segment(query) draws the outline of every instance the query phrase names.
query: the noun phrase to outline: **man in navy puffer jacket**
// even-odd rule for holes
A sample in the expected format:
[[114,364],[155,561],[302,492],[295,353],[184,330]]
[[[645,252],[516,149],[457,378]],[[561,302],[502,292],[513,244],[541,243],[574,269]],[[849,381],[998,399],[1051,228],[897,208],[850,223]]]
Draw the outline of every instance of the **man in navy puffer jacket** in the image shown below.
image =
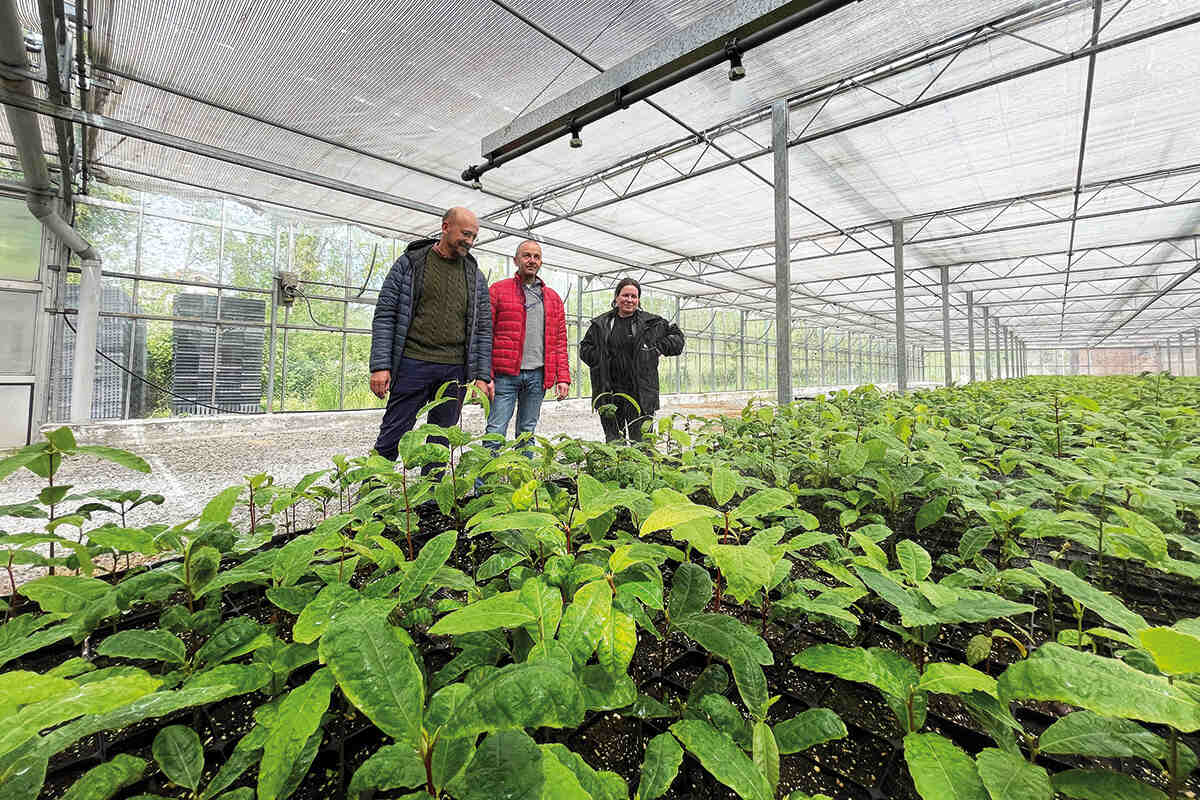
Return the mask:
[[412,242],[390,270],[380,290],[372,325],[372,340],[369,364],[371,391],[379,397],[390,394],[375,448],[380,455],[395,461],[400,436],[414,427],[417,411],[433,399],[440,386],[450,381],[456,385],[448,395],[455,399],[428,412],[429,422],[446,428],[458,423],[468,381],[472,381],[491,399],[492,320],[487,281],[469,251],[480,229],[475,214],[464,208],[450,208],[443,217],[441,238]]

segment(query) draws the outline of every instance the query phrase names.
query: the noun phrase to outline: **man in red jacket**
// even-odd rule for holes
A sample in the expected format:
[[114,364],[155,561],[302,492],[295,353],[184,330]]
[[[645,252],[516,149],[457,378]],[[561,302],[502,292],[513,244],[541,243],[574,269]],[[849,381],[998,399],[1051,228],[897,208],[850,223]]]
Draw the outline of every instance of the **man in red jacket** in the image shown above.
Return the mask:
[[495,391],[486,427],[486,433],[505,435],[515,408],[517,414],[516,436],[535,430],[546,389],[553,387],[556,399],[564,399],[568,394],[570,382],[564,304],[559,295],[537,277],[542,263],[542,250],[537,242],[528,239],[518,246],[514,259],[516,274],[493,284],[489,289],[493,327],[492,363]]

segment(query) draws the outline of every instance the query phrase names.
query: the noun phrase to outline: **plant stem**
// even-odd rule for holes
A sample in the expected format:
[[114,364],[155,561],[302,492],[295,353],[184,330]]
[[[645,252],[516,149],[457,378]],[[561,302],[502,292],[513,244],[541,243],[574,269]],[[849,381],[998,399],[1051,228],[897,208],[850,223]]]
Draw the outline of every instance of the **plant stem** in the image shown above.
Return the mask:
[[413,544],[411,530],[411,508],[407,491],[406,474],[403,464],[400,471],[402,487],[402,493],[405,506],[405,531],[407,539],[409,555],[408,556],[409,560],[414,560]]
[[[1170,777],[1169,782],[1169,800],[1177,800],[1179,787],[1179,765],[1178,732],[1175,727],[1171,726],[1169,732],[1169,743],[1168,764]],[[1174,676],[1168,676],[1169,685],[1173,685]]]

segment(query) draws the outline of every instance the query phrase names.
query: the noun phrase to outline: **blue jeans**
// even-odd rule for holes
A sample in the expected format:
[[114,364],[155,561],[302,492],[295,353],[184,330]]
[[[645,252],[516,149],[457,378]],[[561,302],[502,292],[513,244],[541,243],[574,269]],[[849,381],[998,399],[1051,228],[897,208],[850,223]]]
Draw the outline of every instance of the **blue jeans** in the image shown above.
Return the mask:
[[[515,408],[517,416],[515,438],[526,432],[534,433],[545,394],[543,367],[529,370],[520,370],[519,375],[504,375],[498,374],[494,376],[494,399],[491,404],[485,432],[507,436],[507,430]],[[494,449],[498,450],[500,445],[488,443]]]

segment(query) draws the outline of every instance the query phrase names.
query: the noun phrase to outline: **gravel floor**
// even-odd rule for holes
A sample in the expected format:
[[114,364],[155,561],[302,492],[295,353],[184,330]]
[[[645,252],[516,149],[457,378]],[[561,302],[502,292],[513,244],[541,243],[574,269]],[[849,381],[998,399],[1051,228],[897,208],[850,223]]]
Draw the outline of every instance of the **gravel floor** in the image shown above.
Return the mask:
[[[305,474],[331,466],[335,454],[363,454],[373,447],[381,412],[343,414],[277,416],[270,430],[266,421],[238,422],[236,434],[216,433],[208,420],[205,435],[180,435],[177,430],[165,439],[161,428],[151,425],[131,427],[99,426],[78,431],[80,443],[91,441],[131,450],[149,462],[153,472],[144,474],[89,457],[67,460],[56,477],[56,483],[70,485],[75,494],[106,488],[135,489],[164,495],[163,506],[146,505],[128,514],[127,525],[138,526],[156,522],[177,523],[199,514],[210,498],[227,487],[245,482],[243,476],[266,472],[274,477],[277,485],[292,485]],[[566,434],[593,441],[604,438],[598,417],[592,413],[586,399],[544,403],[537,432],[544,435]],[[685,395],[682,403],[669,398],[660,414],[677,413],[699,415],[738,414],[750,394],[733,394],[700,399]],[[0,482],[0,506],[32,500],[46,483],[25,469]],[[20,532],[40,529],[39,521],[0,516],[0,531]],[[471,405],[464,411],[462,423],[465,429],[481,434],[485,425],[480,407]],[[44,574],[42,568],[14,568],[17,584]],[[8,577],[0,569],[0,595],[10,592]],[[106,515],[96,515],[92,525],[104,524]],[[59,531],[70,536],[70,528]]]

